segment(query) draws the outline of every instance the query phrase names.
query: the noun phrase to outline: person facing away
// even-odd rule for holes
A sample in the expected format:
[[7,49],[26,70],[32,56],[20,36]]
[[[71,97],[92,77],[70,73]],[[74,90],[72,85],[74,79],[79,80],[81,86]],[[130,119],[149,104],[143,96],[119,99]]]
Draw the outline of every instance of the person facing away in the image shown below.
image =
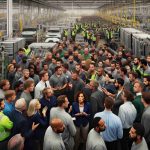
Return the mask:
[[105,143],[100,133],[106,130],[104,129],[106,128],[104,120],[100,117],[95,117],[93,120],[93,130],[92,128],[88,135],[86,146],[86,150],[107,150]]
[[61,119],[55,118],[53,118],[50,123],[50,125],[47,129],[45,133],[44,139],[43,150],[66,150],[64,143],[62,139],[61,134],[62,133],[64,132],[65,126]]
[[62,136],[66,149],[67,150],[73,150],[74,144],[74,137],[76,133],[76,129],[72,119],[70,115],[65,111],[66,107],[67,109],[68,107],[69,102],[67,97],[65,96],[67,95],[62,95],[57,98],[57,103],[58,107],[52,108],[50,112],[50,120],[52,120],[52,119],[57,117],[58,118],[59,118],[64,122],[65,126],[65,130],[62,134]]
[[97,113],[96,113],[94,117],[101,117],[105,122],[107,127],[105,131],[102,134],[102,136],[106,144],[107,150],[121,150],[119,149],[118,148],[119,138],[120,140],[123,136],[123,132],[122,125],[120,118],[111,111],[111,110],[113,107],[114,103],[114,99],[110,97],[106,97],[104,102],[105,110],[101,112]]

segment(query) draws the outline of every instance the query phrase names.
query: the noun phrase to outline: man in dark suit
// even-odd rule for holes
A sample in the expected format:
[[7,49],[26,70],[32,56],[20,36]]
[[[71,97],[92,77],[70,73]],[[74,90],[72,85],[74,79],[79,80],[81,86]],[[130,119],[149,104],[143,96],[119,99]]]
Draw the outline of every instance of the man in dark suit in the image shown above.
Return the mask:
[[31,136],[33,131],[37,128],[39,124],[34,125],[36,124],[34,123],[32,124],[32,128],[30,129],[28,125],[28,122],[26,118],[23,114],[23,111],[27,110],[26,109],[26,102],[24,98],[20,98],[22,99],[18,99],[15,104],[15,109],[11,114],[10,118],[13,123],[14,127],[13,125],[12,135],[21,134],[21,136],[25,138],[25,146],[26,148],[26,144],[28,140],[26,139],[29,139]]

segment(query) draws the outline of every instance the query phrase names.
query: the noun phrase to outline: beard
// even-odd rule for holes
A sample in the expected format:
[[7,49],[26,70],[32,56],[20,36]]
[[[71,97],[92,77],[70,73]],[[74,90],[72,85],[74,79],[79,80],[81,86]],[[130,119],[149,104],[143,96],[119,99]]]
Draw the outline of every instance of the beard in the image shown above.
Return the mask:
[[119,86],[115,86],[116,90],[119,90]]
[[131,136],[130,138],[130,134],[129,137],[130,141],[135,142],[137,141],[137,136],[133,138]]

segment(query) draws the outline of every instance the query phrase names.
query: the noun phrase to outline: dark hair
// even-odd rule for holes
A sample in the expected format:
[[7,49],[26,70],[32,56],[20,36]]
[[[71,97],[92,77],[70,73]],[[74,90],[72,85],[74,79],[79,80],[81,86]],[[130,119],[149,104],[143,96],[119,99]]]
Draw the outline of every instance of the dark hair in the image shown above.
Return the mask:
[[87,99],[86,95],[84,95],[86,94],[81,91],[80,91],[76,93],[74,98],[76,102],[77,101],[78,103],[78,98],[80,94],[83,94],[84,98],[84,101],[88,100]]
[[79,72],[76,70],[72,70],[72,73],[79,75]]
[[123,90],[124,94],[125,98],[126,96],[127,101],[133,101],[134,99],[134,97],[132,93],[128,90],[125,89]]
[[150,81],[150,76],[147,76],[142,78],[146,78],[149,83]]
[[136,131],[136,134],[141,136],[142,137],[143,137],[145,133],[145,129],[143,125],[140,123],[135,123],[134,122],[133,127]]
[[119,84],[122,86],[124,85],[124,80],[121,78],[117,78],[117,80],[116,80],[118,83]]
[[150,92],[142,92],[142,96],[143,100],[147,103],[145,104],[150,104]]
[[127,69],[124,67],[123,67],[120,69],[121,71],[122,72],[125,74],[127,74]]
[[22,83],[23,85],[23,82],[21,81],[16,81],[14,84],[14,89],[18,88]]
[[147,60],[143,59],[141,59],[141,64],[147,66]]
[[105,107],[108,109],[112,109],[113,105],[114,105],[114,101],[113,98],[109,97],[106,97],[104,101]]
[[60,67],[62,66],[56,66],[55,68],[55,72],[59,70],[58,69],[62,68]]
[[65,98],[68,96],[64,95],[62,95],[57,98],[57,102],[58,106],[62,106],[63,103],[65,103]]
[[129,72],[130,75],[131,73],[134,78],[138,78],[138,73],[134,72]]
[[95,117],[93,120],[93,128],[99,127],[98,126],[98,124],[101,119],[101,117]]
[[63,66],[65,69],[69,69],[69,65],[66,63],[64,63]]
[[44,62],[42,66],[43,68],[46,64],[48,67],[48,63]]

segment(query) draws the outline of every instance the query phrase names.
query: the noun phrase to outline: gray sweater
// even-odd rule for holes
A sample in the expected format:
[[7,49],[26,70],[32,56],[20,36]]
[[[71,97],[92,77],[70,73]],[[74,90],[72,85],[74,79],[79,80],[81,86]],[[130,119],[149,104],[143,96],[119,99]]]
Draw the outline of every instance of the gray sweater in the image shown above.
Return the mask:
[[146,107],[148,108],[145,108],[141,119],[141,123],[142,123],[145,129],[145,135],[144,136],[146,141],[149,142],[150,142],[150,124],[149,126],[150,120],[150,106]]
[[100,134],[93,129],[92,128],[88,135],[86,146],[86,150],[107,150],[106,146],[103,139],[102,138]]
[[74,137],[76,133],[76,129],[72,119],[70,115],[63,109],[59,108],[61,107],[55,107],[57,108],[52,108],[50,112],[50,119],[56,118],[60,118],[63,122],[65,126],[65,129],[63,133],[62,134],[62,138],[64,142],[66,149],[67,150],[73,150],[74,144]]
[[144,138],[143,138],[142,142],[138,144],[135,144],[135,141],[132,145],[131,150],[148,150],[147,144]]
[[49,126],[46,131],[45,134],[44,139],[43,150],[66,150],[65,147],[64,143],[63,142],[62,138],[60,134],[54,132],[50,126]]

